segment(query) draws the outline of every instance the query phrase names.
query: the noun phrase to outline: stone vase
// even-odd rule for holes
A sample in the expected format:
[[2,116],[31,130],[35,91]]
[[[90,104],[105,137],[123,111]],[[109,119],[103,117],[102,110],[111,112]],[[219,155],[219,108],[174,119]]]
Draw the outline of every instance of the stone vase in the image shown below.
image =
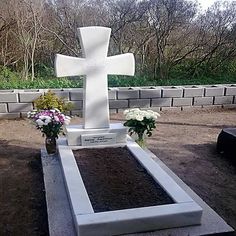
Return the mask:
[[45,139],[45,146],[48,154],[55,154],[56,152],[56,137],[48,137],[48,135]]

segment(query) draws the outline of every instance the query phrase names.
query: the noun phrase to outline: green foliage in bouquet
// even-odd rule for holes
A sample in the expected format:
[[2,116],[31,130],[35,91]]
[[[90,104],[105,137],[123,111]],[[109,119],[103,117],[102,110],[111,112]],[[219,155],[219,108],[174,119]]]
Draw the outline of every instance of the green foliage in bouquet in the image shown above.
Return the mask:
[[145,146],[144,139],[144,135],[147,135],[149,138],[152,134],[152,132],[156,127],[156,120],[159,115],[160,117],[159,113],[149,110],[146,111],[137,108],[133,109],[125,110],[124,113],[126,121],[125,120],[124,126],[130,127],[129,128],[129,134],[131,135],[135,133],[138,137],[136,141],[139,145],[143,147]]
[[156,121],[152,119],[148,119],[144,117],[145,118],[141,121],[130,119],[132,120],[127,120],[124,124],[124,126],[130,127],[128,131],[130,134],[131,136],[134,133],[138,134],[137,135],[142,137],[144,133],[149,137],[152,135],[152,131],[156,128],[155,122]]

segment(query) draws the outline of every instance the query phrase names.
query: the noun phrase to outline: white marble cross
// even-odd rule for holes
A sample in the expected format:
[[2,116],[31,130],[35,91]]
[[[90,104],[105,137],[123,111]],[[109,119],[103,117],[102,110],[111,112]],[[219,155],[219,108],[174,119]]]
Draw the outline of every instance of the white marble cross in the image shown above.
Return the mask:
[[104,27],[84,27],[78,29],[80,41],[84,58],[79,58],[67,56],[59,54],[56,55],[55,64],[56,77],[86,75],[84,83],[84,102],[83,106],[84,124],[84,128],[89,129],[109,128],[109,107],[107,74],[126,75],[134,75],[135,67],[134,55],[130,53],[107,57],[111,29]]

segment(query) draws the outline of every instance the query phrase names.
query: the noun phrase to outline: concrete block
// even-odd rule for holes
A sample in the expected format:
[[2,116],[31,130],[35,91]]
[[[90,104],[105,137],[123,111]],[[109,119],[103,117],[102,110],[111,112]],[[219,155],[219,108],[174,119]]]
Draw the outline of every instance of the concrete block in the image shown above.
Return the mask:
[[0,95],[0,102],[18,102],[18,94],[13,92],[1,92]]
[[213,97],[198,97],[194,98],[194,106],[197,105],[195,106],[204,105],[213,105]]
[[44,89],[27,89],[21,90],[19,89],[14,91],[20,93],[27,92],[25,93],[35,92],[39,92],[43,93],[44,91]]
[[0,104],[0,113],[6,113],[7,111],[7,104]]
[[[118,112],[116,113],[120,113],[123,114],[124,111],[128,109],[133,109],[131,108],[128,108],[124,109],[117,109]],[[152,107],[151,110],[158,112],[160,111],[160,107]],[[144,108],[144,109],[141,108],[141,110],[146,110],[148,110]]]
[[117,99],[117,90],[115,89],[109,89],[108,92],[108,98],[112,100]]
[[0,119],[11,119],[20,118],[20,113],[0,113]]
[[229,85],[231,86],[227,86],[226,89],[226,93],[224,94],[229,95],[236,95],[236,85]]
[[161,96],[161,88],[148,88],[146,89],[141,89],[140,92],[140,98],[160,98]]
[[154,99],[151,99],[151,106],[154,107],[170,107],[172,102],[172,99],[170,98],[158,98]]
[[[118,114],[119,113],[122,113],[123,115],[123,113],[127,108],[122,108],[124,109],[117,109]],[[128,108],[128,109],[129,109],[130,108]]]
[[202,106],[183,106],[182,109],[184,111],[197,111],[200,110],[198,111],[202,110]]
[[8,107],[9,112],[13,113],[18,112],[27,112],[32,110],[33,108],[33,107],[32,103],[10,103],[9,102]]
[[32,102],[38,98],[42,95],[42,92],[20,92],[19,95],[19,100],[21,103],[28,102]]
[[224,107],[221,105],[204,105],[202,106],[203,108],[201,109],[205,109],[207,111],[217,111],[222,109]]
[[8,90],[0,89],[0,93],[13,93],[14,91],[15,90],[11,90],[9,89],[10,90],[6,89]]
[[206,97],[217,96],[223,96],[224,94],[224,90],[226,89],[222,86],[216,86],[212,85],[214,86],[205,87],[205,95]]
[[226,109],[236,109],[236,104],[223,104],[223,108]]
[[129,107],[132,108],[136,108],[134,107],[140,108],[145,107],[147,107],[145,108],[150,107],[150,99],[130,99],[129,102]]
[[204,94],[204,88],[202,87],[192,86],[190,87],[184,87],[184,97],[202,97]]
[[[70,100],[72,101],[83,100],[83,89],[77,89],[79,90],[70,91]],[[117,95],[116,97],[116,90],[114,89],[112,89],[108,91],[108,98],[111,99],[116,99]]]
[[[162,107],[152,107],[151,110],[153,111],[160,112],[161,108]],[[126,109],[118,109],[118,113],[123,113]],[[144,108],[144,109],[141,108],[141,110],[142,110],[148,110]],[[132,109],[133,108],[129,108],[127,109]]]
[[182,106],[191,106],[193,101],[193,98],[173,98],[173,104],[174,108],[176,105],[177,107]]
[[70,92],[70,100],[73,101],[79,100],[83,100],[83,89],[77,89],[79,90],[71,91]]
[[233,96],[221,96],[219,97],[215,97],[214,104],[216,105],[231,104],[233,103]]
[[118,90],[117,93],[118,99],[126,99],[139,98],[139,90],[129,89],[131,90],[127,89],[123,89],[125,90]]
[[109,113],[111,114],[115,114],[118,113],[118,109],[109,109]]
[[156,112],[160,112],[161,111],[161,107],[153,107],[150,109]]
[[77,116],[82,117],[82,110],[72,110],[71,113],[72,116]]
[[170,111],[177,112],[181,111],[181,107],[163,107],[162,106],[161,111]]
[[128,108],[128,100],[111,100],[110,99],[109,104],[110,109],[115,109],[124,108]]
[[20,117],[23,118],[27,118],[27,112],[20,112]]
[[174,86],[172,87],[163,87],[162,90],[162,97],[165,98],[178,97],[182,97],[183,95],[183,88],[179,87],[174,87]]
[[69,100],[69,90],[66,91],[62,90],[51,90],[52,92],[56,94],[59,98],[61,98],[65,100]]
[[71,103],[73,107],[72,109],[75,110],[81,110],[83,107],[83,101],[71,101]]

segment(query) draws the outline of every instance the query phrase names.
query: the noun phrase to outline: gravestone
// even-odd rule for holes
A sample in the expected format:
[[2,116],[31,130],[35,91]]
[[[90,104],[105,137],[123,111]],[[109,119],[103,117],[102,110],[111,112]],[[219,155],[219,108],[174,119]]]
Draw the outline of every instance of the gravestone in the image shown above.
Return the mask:
[[[67,139],[61,139],[57,141],[58,152],[65,182],[77,235],[89,236],[108,235],[120,235],[125,233],[129,233],[184,226],[201,224],[202,213],[202,209],[171,177],[135,142],[127,135],[127,128],[120,123],[109,123],[109,110],[108,97],[107,74],[115,74],[134,75],[134,56],[129,54],[107,57],[108,47],[111,29],[102,27],[85,27],[78,30],[84,58],[78,58],[61,55],[56,56],[55,68],[57,76],[70,76],[85,75],[84,86],[84,125],[67,126]],[[152,178],[168,195],[173,200],[173,204],[168,204],[145,207],[138,207],[98,212],[95,212],[81,174],[80,169],[75,160],[73,150],[82,149],[90,146],[98,151],[101,146],[108,147],[118,147],[127,148],[133,158],[145,169],[144,173],[149,173]],[[129,175],[133,168],[130,168],[125,175]],[[124,169],[117,167],[118,173]],[[112,193],[112,188],[107,185],[107,187]]]
[[135,67],[134,56],[130,53],[107,57],[111,29],[104,27],[84,27],[79,29],[79,37],[84,58],[78,58],[57,54],[55,62],[56,77],[74,76],[85,75],[84,83],[83,113],[84,125],[68,126],[66,129],[67,133],[68,145],[93,145],[112,144],[125,142],[127,130],[122,124],[109,124],[109,108],[107,75],[134,75]]
[[217,141],[217,152],[222,154],[226,156],[226,157],[230,159],[235,163],[236,163],[236,158],[235,160],[236,154],[236,128],[224,128],[219,135]]

